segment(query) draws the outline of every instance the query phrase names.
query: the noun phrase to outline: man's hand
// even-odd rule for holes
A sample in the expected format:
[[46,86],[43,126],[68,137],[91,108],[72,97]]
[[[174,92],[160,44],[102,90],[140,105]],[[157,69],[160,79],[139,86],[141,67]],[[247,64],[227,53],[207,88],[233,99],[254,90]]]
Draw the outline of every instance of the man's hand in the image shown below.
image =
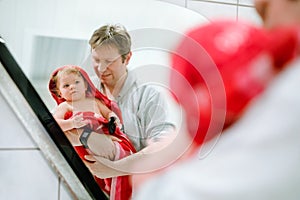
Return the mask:
[[112,160],[114,160],[115,156],[115,146],[114,141],[118,141],[121,142],[121,140],[113,136],[107,135],[103,133],[103,134],[92,132],[88,139],[87,144],[89,148],[90,151],[97,156],[99,156]]
[[111,161],[100,156],[86,155],[85,158],[87,160],[91,162],[85,162],[87,167],[88,167],[92,174],[97,177],[102,179],[107,178],[115,177],[125,175],[127,174],[123,173],[122,172],[117,170],[118,167],[114,165],[118,165],[116,161]]

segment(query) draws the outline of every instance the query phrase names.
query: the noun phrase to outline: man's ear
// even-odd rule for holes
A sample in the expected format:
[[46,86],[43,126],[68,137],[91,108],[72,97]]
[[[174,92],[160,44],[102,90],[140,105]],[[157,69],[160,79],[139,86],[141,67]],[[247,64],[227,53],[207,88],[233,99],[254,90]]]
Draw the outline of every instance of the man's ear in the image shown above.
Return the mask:
[[124,59],[124,64],[127,65],[128,65],[132,55],[132,54],[131,50],[126,56],[125,61]]

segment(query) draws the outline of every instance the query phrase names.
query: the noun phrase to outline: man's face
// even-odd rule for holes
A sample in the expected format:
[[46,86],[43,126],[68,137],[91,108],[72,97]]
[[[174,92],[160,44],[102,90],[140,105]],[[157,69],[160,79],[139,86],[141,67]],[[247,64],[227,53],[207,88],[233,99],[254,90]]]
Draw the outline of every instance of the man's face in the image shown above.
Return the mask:
[[128,63],[130,58],[131,53],[127,57],[123,62],[122,57],[119,53],[117,48],[112,46],[101,46],[92,50],[92,58],[94,70],[97,75],[100,79],[102,83],[109,87],[113,88],[117,85],[119,80],[126,75],[126,67]]
[[258,13],[261,17],[263,21],[266,28],[273,28],[282,25],[294,25],[292,24],[300,25],[300,0],[255,0],[255,6]]

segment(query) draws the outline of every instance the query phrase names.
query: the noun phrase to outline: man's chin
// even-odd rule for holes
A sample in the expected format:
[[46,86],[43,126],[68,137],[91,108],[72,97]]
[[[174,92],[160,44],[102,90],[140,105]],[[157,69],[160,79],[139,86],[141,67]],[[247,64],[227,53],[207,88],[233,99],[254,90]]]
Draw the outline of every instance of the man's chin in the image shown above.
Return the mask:
[[106,79],[101,79],[101,82],[102,84],[108,86],[106,85],[110,85],[110,81]]

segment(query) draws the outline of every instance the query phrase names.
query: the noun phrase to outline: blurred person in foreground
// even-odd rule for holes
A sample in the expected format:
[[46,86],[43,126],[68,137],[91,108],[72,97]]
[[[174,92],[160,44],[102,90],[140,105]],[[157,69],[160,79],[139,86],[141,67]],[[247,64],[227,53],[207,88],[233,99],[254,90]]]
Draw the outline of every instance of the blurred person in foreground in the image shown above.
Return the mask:
[[[300,61],[299,57],[300,17],[300,0],[255,0],[255,6],[264,23],[264,29],[241,23],[229,22],[217,22],[202,27],[198,27],[191,31],[179,46],[173,59],[173,69],[170,84],[175,96],[186,112],[187,131],[201,148],[190,160],[176,165],[158,177],[154,177],[140,187],[133,199],[223,199],[279,199],[300,199],[300,193],[298,188],[300,183],[300,126],[298,119],[300,115],[300,95],[296,88],[300,87]],[[187,100],[183,97],[189,94],[194,94],[195,98]],[[191,49],[194,44],[199,51]]]

